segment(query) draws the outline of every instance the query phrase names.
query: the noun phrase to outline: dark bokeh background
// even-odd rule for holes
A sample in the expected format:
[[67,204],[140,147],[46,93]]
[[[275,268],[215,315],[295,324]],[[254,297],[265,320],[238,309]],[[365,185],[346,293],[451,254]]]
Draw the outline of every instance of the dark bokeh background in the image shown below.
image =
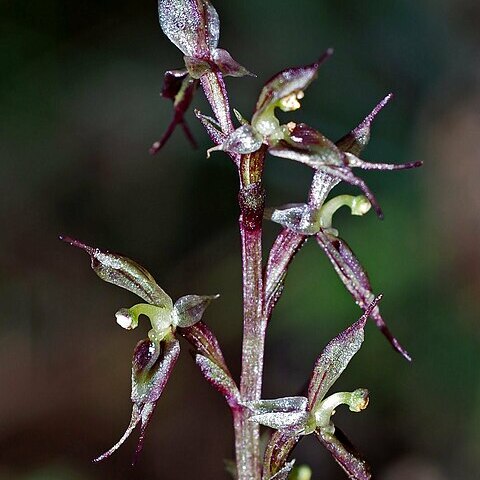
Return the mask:
[[[233,371],[238,375],[241,310],[235,173],[226,156],[217,153],[207,161],[203,152],[211,144],[191,114],[189,119],[201,148],[193,152],[179,131],[160,155],[152,159],[146,151],[166,126],[171,114],[169,103],[158,96],[164,70],[181,66],[181,55],[159,31],[154,1],[23,1],[0,3],[1,200],[0,273],[0,480],[68,480],[184,478],[224,479],[222,459],[232,457],[232,434],[229,413],[220,396],[202,381],[185,348],[152,422],[141,459],[135,469],[129,466],[135,440],[129,441],[113,458],[98,466],[90,460],[116,441],[129,419],[130,359],[134,344],[146,334],[146,324],[130,334],[116,326],[113,315],[117,308],[135,303],[133,295],[97,280],[83,254],[56,241],[58,233],[68,233],[95,245],[124,253],[147,266],[173,298],[190,292],[223,294],[205,318],[219,336]],[[343,212],[336,217],[336,225],[366,265],[377,291],[384,292],[383,314],[415,359],[411,366],[394,353],[371,324],[364,347],[339,382],[337,388],[369,387],[372,405],[359,416],[340,409],[336,419],[373,465],[378,479],[477,479],[480,453],[480,357],[479,353],[480,235],[480,108],[479,3],[474,0],[389,0],[364,2],[327,0],[214,2],[222,18],[221,45],[259,77],[227,80],[233,105],[248,117],[263,81],[284,67],[310,62],[331,45],[337,50],[308,91],[302,109],[289,117],[313,124],[333,140],[351,128],[390,90],[397,96],[375,123],[372,142],[364,157],[374,161],[426,161],[422,171],[364,174],[387,214],[382,223],[372,215],[354,219]],[[358,317],[360,313],[313,242],[296,257],[269,331],[264,389],[266,398],[294,394],[302,386],[318,353],[329,339]],[[292,162],[269,158],[266,175],[269,205],[304,200],[312,172]],[[295,454],[299,461],[312,465],[315,478],[345,478],[316,440],[307,438]],[[268,225],[265,242],[271,242],[277,229]],[[200,94],[194,104],[209,112]]]

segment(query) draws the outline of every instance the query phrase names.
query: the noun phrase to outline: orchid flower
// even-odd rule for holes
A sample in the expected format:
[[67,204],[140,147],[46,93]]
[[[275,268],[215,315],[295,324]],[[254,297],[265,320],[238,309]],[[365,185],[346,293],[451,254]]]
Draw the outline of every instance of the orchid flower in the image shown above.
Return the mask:
[[350,446],[342,441],[342,436],[337,434],[332,418],[338,406],[346,404],[352,412],[360,412],[367,407],[369,400],[368,390],[359,388],[351,392],[339,392],[326,396],[328,392],[360,348],[364,339],[364,329],[367,319],[382,296],[378,296],[368,307],[360,319],[328,343],[321,355],[316,360],[309,384],[307,397],[300,396],[250,402],[245,405],[253,412],[249,420],[277,430],[271,439],[266,451],[264,464],[266,468],[262,479],[267,480],[287,478],[288,473],[293,466],[293,462],[287,462],[288,456],[301,437],[314,433],[348,475],[355,480],[366,480],[370,478],[369,467],[353,450]]
[[[167,38],[184,54],[185,69],[166,71],[162,96],[174,100],[174,118],[160,140],[154,143],[150,150],[152,154],[160,150],[173,132],[177,125],[181,125],[190,141],[195,145],[194,141],[184,119],[185,114],[192,101],[194,93],[200,80],[209,100],[214,98],[210,95],[213,81],[208,74],[221,74],[226,76],[241,77],[247,75],[252,75],[247,69],[234,60],[228,51],[218,47],[220,30],[220,23],[217,11],[208,0],[158,0],[158,9],[160,25]],[[229,105],[220,105],[218,112],[222,111],[222,128],[230,129],[229,119],[224,115]]]
[[268,152],[274,156],[293,160],[304,164],[317,171],[321,170],[340,180],[344,181],[360,188],[371,203],[381,218],[382,212],[373,194],[364,181],[353,174],[352,168],[372,170],[398,170],[419,167],[422,162],[414,162],[402,164],[371,163],[361,160],[358,156],[363,146],[368,143],[371,123],[377,114],[388,102],[392,96],[391,94],[384,98],[358,127],[343,138],[336,144],[307,124],[290,122],[282,126],[275,113],[277,108],[285,112],[295,111],[301,107],[300,100],[304,99],[304,91],[316,77],[320,66],[334,52],[329,48],[317,62],[310,65],[286,69],[274,76],[264,85],[257,102],[251,124],[246,122],[223,139],[222,143],[208,150],[207,155],[216,150],[222,150],[232,154],[245,154],[255,152],[265,143],[268,147]]
[[103,280],[128,290],[139,296],[146,303],[139,303],[130,308],[122,308],[116,312],[116,322],[126,330],[136,329],[141,314],[149,318],[151,326],[147,339],[141,340],[135,347],[132,364],[132,383],[131,398],[133,406],[130,424],[121,439],[109,450],[98,457],[95,461],[100,461],[108,457],[119,448],[140,423],[141,429],[136,455],[141,452],[145,432],[157,404],[179,355],[180,349],[179,343],[175,336],[177,330],[195,346],[198,352],[196,360],[205,375],[227,397],[234,398],[238,396],[235,385],[225,365],[216,340],[208,329],[200,322],[208,305],[219,295],[202,296],[190,295],[181,297],[174,303],[145,268],[129,258],[92,247],[69,237],[59,237],[65,242],[83,250],[90,256],[92,269]]
[[[339,233],[333,226],[333,216],[338,209],[344,206],[350,208],[352,215],[361,216],[369,212],[372,206],[372,200],[375,201],[372,195],[340,195],[326,202],[325,199],[330,191],[341,178],[328,168],[319,167],[314,175],[308,204],[290,204],[274,209],[267,209],[265,213],[267,218],[281,225],[299,239],[294,239],[299,245],[305,239],[313,236],[326,254],[344,285],[360,307],[365,309],[375,296],[368,275],[354,253],[345,241],[339,237]],[[387,103],[391,97],[390,95],[383,99],[357,127],[333,144],[308,127],[297,125],[292,130],[293,140],[302,146],[301,138],[304,145],[315,145],[319,153],[321,144],[333,146],[326,149],[325,152],[336,150],[361,162],[358,157],[369,141],[372,122],[378,113]],[[410,355],[390,331],[382,317],[377,306],[372,312],[371,316],[377,326],[397,351],[410,361]],[[313,161],[308,154],[299,153],[300,147],[294,152],[290,151],[292,158],[297,154],[307,162]],[[405,166],[417,166],[417,164],[405,164]],[[324,152],[324,159],[329,156]],[[343,174],[348,175],[342,167]],[[368,187],[365,193],[369,192]]]

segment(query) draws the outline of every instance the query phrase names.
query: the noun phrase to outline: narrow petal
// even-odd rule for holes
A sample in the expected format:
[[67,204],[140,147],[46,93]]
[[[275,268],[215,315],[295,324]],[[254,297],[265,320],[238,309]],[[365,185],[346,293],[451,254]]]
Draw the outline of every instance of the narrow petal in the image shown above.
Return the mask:
[[217,47],[219,38],[220,26],[218,14],[210,2],[206,0],[159,0],[158,7],[160,25],[163,31],[170,41],[174,44],[186,55],[191,56],[195,56],[199,58],[208,57],[211,50]]
[[195,362],[199,367],[204,376],[214,388],[222,394],[225,398],[230,407],[238,407],[240,400],[240,394],[237,386],[227,369],[226,371],[211,360],[203,355],[197,354],[195,357]]
[[376,116],[385,105],[389,102],[393,95],[389,93],[385,98],[381,100],[377,106],[372,111],[358,126],[346,135],[336,142],[336,144],[341,150],[358,156],[367,145],[370,139],[371,125]]
[[196,295],[188,295],[180,298],[174,303],[173,311],[174,325],[181,327],[188,327],[193,325],[201,320],[206,309],[213,300],[218,298],[219,295],[202,296]]
[[348,166],[360,168],[366,170],[389,170],[387,171],[402,170],[421,167],[424,162],[418,161],[401,164],[375,163],[367,162],[362,160],[354,155],[350,153],[345,153],[345,157],[347,161]]
[[[337,237],[332,236],[321,230],[316,237],[319,244],[326,254],[344,285],[360,307],[365,309],[370,302],[374,299],[374,294],[367,274],[354,253],[345,241]],[[393,335],[385,323],[378,308],[375,308],[370,315],[380,330],[390,342],[394,349],[410,361],[411,357],[405,349]]]
[[343,434],[337,429],[336,435],[333,435],[320,429],[315,431],[316,436],[320,442],[324,445],[336,461],[342,468],[350,479],[355,480],[367,480],[371,479],[371,473],[368,465],[356,451]]
[[265,450],[263,466],[263,473],[262,480],[269,480],[277,473],[283,469],[287,464],[288,458],[302,436],[296,434],[296,435],[286,431],[278,430],[273,433],[270,439]]
[[171,299],[157,284],[152,276],[145,268],[129,258],[113,253],[89,246],[79,241],[67,236],[60,236],[61,240],[71,245],[81,249],[88,253],[91,259],[91,267],[100,278],[105,281],[121,287],[134,293],[147,302],[162,307],[173,308],[173,303]]
[[358,352],[364,339],[364,330],[365,324],[371,312],[381,297],[377,297],[368,307],[363,316],[356,322],[328,343],[324,350],[315,363],[308,390],[309,411],[314,411],[333,384],[339,377],[353,357]]

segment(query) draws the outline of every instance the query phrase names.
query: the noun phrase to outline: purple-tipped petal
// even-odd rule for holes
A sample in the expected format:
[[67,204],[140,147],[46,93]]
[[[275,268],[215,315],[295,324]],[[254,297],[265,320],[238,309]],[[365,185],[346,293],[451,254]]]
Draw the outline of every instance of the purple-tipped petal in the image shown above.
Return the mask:
[[174,324],[179,327],[190,327],[201,320],[206,309],[213,300],[218,298],[219,295],[202,296],[196,295],[188,295],[180,298],[175,302],[173,309]]
[[316,77],[320,66],[332,54],[334,50],[328,49],[317,62],[306,66],[290,68],[283,70],[271,78],[264,86],[261,92],[255,108],[256,115],[270,106],[276,103],[281,99],[286,97],[293,93],[305,90]]
[[[351,249],[346,242],[321,230],[316,237],[319,244],[326,254],[344,285],[360,307],[365,309],[374,298],[374,296],[368,276],[366,272]],[[378,308],[375,308],[370,315],[380,330],[390,342],[394,349],[410,361],[411,357],[389,330],[382,317]]]
[[320,356],[316,360],[308,389],[309,411],[314,411],[318,404],[322,401],[326,394],[333,384],[339,377],[353,357],[359,351],[364,339],[364,329],[367,319],[381,297],[377,297],[368,307],[360,319],[329,342]]
[[229,406],[233,408],[238,406],[240,401],[240,394],[237,386],[227,369],[227,372],[210,359],[202,355],[198,354],[195,357],[195,361],[204,376],[211,385],[224,396]]
[[169,308],[173,308],[173,303],[171,299],[158,285],[152,276],[145,268],[129,258],[123,256],[86,245],[79,241],[67,236],[60,236],[61,240],[71,245],[81,249],[88,253],[91,259],[91,267],[100,278],[105,281],[121,287],[134,293],[147,302],[157,306]]
[[278,430],[273,433],[267,446],[265,452],[263,466],[263,473],[262,480],[270,480],[276,474],[282,470],[287,464],[288,458],[300,439],[300,435],[286,431]]
[[343,152],[350,153],[358,156],[369,142],[370,138],[371,125],[376,116],[385,105],[389,102],[393,95],[389,93],[385,98],[381,100],[377,106],[372,111],[358,126],[346,135],[336,142],[336,144]]
[[184,117],[193,99],[194,94],[198,87],[199,82],[188,75],[186,71],[178,70],[173,71],[167,71],[165,75],[164,86],[162,90],[162,97],[173,100],[174,113],[173,118],[167,129],[160,139],[152,145],[149,151],[154,154],[161,150],[179,124],[181,125],[187,138],[195,149],[197,145],[187,125]]
[[362,160],[356,156],[350,153],[345,153],[346,161],[349,167],[353,167],[360,168],[366,170],[385,170],[389,171],[410,169],[415,168],[422,166],[423,162],[420,161],[410,162],[402,164],[375,163],[367,162]]
[[368,465],[338,429],[336,435],[333,435],[321,429],[317,429],[315,432],[317,438],[322,443],[345,472],[350,479],[355,480],[371,480],[371,473]]
[[210,51],[216,48],[218,44],[220,24],[218,15],[216,11],[209,1],[205,0],[159,0],[158,7],[160,25],[163,31],[170,41],[174,44],[186,55],[201,58],[208,58]]

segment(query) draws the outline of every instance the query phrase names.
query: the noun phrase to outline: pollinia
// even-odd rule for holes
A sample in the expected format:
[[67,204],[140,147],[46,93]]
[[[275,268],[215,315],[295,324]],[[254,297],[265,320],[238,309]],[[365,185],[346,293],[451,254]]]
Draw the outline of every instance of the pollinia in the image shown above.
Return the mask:
[[[225,50],[218,47],[220,27],[218,14],[209,0],[159,0],[158,9],[161,29],[183,55],[184,68],[166,71],[162,95],[173,102],[173,118],[165,133],[150,149],[156,154],[179,126],[195,146],[185,118],[197,90],[202,89],[213,111],[212,117],[195,110],[195,115],[205,128],[213,143],[206,155],[221,151],[229,157],[239,176],[240,235],[243,272],[243,333],[241,377],[239,383],[233,378],[223,356],[218,340],[203,319],[207,307],[218,295],[186,295],[174,301],[158,284],[146,269],[129,258],[92,247],[70,237],[60,237],[66,242],[85,251],[90,256],[92,268],[101,279],[135,293],[143,302],[116,312],[117,323],[126,330],[134,329],[143,315],[152,325],[147,337],[135,346],[132,363],[132,416],[126,432],[114,446],[95,460],[102,460],[110,456],[138,426],[140,434],[136,455],[141,450],[146,430],[180,353],[180,336],[194,348],[194,359],[204,377],[225,399],[232,413],[235,436],[235,461],[230,473],[239,480],[280,480],[290,478],[311,478],[307,467],[295,468],[291,452],[303,437],[313,434],[351,479],[362,480],[371,478],[370,468],[331,420],[338,406],[345,405],[353,412],[363,411],[369,403],[368,389],[358,387],[349,392],[330,392],[333,385],[362,345],[367,318],[371,319],[397,352],[410,361],[409,354],[387,327],[378,307],[380,296],[375,296],[366,272],[351,249],[335,227],[335,211],[346,206],[353,215],[363,216],[372,208],[382,218],[382,210],[370,188],[357,174],[358,170],[396,170],[417,167],[419,162],[399,165],[372,163],[360,158],[370,139],[370,130],[375,117],[391,98],[388,94],[357,126],[337,141],[332,141],[308,124],[291,122],[282,124],[276,114],[278,109],[286,113],[299,109],[307,88],[316,78],[320,67],[333,53],[329,49],[310,65],[284,69],[266,82],[258,97],[252,117],[248,121],[236,109],[232,118],[224,76],[240,77],[252,74]],[[265,334],[275,306],[281,296],[290,262],[308,240],[314,240],[326,255],[345,287],[364,312],[360,319],[329,342],[314,364],[305,396],[288,396],[276,399],[262,399],[262,386]],[[312,170],[312,182],[305,203],[265,208],[264,164],[268,156],[285,158],[302,163]],[[277,223],[281,228],[270,250],[266,264],[262,264],[262,226],[265,219]],[[359,189],[359,195],[328,196],[341,181]],[[260,447],[260,426],[266,426],[269,439],[265,448]]]

